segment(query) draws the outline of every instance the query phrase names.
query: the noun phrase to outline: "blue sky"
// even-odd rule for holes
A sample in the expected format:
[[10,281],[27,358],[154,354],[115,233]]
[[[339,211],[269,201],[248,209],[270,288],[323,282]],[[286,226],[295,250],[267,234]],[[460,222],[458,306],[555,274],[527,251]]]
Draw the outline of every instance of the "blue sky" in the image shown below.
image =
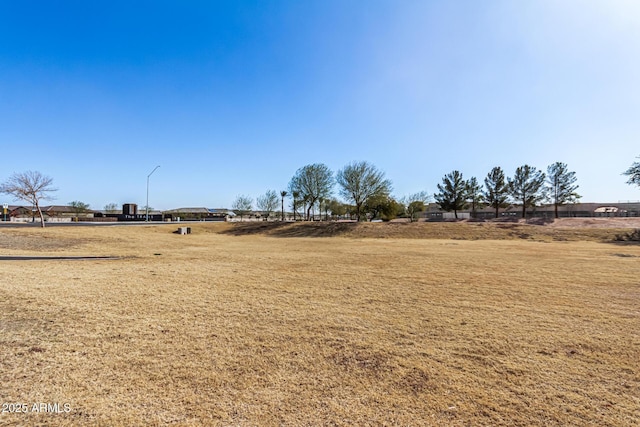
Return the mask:
[[397,197],[423,190],[434,192],[443,175],[455,169],[482,180],[492,167],[501,166],[510,176],[519,165],[528,164],[544,169],[553,162],[564,161],[577,175],[584,202],[640,200],[640,189],[629,186],[622,174],[640,154],[640,3],[633,0],[493,1],[328,0],[314,1],[18,1],[0,0],[0,181],[17,171],[38,170],[52,177],[58,189],[55,204],[81,200],[100,210],[108,202],[145,204],[147,174],[157,165],[162,165],[151,177],[150,206],[161,209],[189,206],[229,207],[239,193],[256,197],[269,189],[284,190],[297,169],[309,163],[326,163],[334,172],[353,160],[368,160],[386,173]]

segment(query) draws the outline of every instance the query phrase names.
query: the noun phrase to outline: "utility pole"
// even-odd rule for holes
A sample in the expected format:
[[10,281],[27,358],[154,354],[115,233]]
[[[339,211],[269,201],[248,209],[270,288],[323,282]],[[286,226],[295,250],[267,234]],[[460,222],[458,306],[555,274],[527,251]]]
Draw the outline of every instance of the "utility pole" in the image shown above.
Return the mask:
[[159,165],[158,165],[151,171],[147,177],[147,188],[146,207],[146,222],[150,221],[149,220],[149,182],[150,176],[161,166]]

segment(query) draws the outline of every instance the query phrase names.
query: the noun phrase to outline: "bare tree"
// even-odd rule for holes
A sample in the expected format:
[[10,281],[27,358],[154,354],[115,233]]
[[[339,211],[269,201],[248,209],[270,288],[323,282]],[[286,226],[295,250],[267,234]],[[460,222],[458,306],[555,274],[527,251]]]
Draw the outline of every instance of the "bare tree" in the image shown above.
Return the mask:
[[241,221],[243,220],[243,216],[251,212],[252,208],[253,200],[250,196],[239,195],[235,200],[232,205],[232,209],[236,214],[240,215]]
[[40,205],[40,201],[52,199],[52,197],[48,194],[58,190],[52,186],[53,180],[49,177],[44,175],[37,171],[28,171],[20,173],[14,173],[7,181],[0,185],[0,193],[4,193],[12,196],[17,200],[21,200],[31,204],[32,207],[36,209],[40,218],[42,227],[45,227],[44,217]]
[[105,213],[114,214],[118,212],[118,205],[115,203],[109,203],[104,206]]
[[337,172],[336,180],[341,187],[340,193],[346,200],[353,200],[356,210],[356,215],[359,222],[362,218],[362,207],[370,198],[387,197],[391,191],[391,182],[384,178],[384,173],[368,162],[364,161],[360,162],[352,162]]
[[268,219],[272,212],[276,210],[278,202],[278,198],[277,193],[273,190],[269,190],[263,195],[258,197],[256,202],[258,210],[262,211],[266,215],[265,220],[269,220]]

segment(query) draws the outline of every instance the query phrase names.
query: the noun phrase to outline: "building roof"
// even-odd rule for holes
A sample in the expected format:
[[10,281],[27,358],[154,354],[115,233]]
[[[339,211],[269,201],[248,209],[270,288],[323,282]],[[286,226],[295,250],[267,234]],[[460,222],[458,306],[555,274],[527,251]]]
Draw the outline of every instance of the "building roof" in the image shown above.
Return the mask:
[[41,209],[43,212],[50,213],[71,213],[75,214],[79,212],[80,213],[93,213],[94,211],[90,209],[82,210],[79,211],[72,207],[67,205],[52,205],[48,206],[42,206]]
[[231,211],[224,208],[220,208],[212,209],[204,207],[184,207],[164,211],[165,214],[189,214],[212,215],[228,215],[233,216],[236,214]]
[[195,214],[209,214],[210,210],[204,207],[182,207],[184,208],[180,208],[169,210],[165,210],[164,213],[170,213],[168,214],[175,213],[179,213],[186,214],[184,213]]
[[232,211],[228,209],[224,208],[215,208],[213,209],[208,209],[210,213],[215,214],[222,214],[226,215],[235,216],[236,214]]

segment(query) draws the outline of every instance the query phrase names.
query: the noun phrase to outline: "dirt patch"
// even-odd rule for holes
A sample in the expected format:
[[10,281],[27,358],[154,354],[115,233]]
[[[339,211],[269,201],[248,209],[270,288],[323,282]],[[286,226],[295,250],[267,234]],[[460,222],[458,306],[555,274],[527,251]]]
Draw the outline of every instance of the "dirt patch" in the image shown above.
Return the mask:
[[0,234],[0,249],[22,250],[33,251],[53,251],[77,247],[86,242],[86,240],[80,239],[68,238],[57,236],[37,236],[11,231],[2,231]]

